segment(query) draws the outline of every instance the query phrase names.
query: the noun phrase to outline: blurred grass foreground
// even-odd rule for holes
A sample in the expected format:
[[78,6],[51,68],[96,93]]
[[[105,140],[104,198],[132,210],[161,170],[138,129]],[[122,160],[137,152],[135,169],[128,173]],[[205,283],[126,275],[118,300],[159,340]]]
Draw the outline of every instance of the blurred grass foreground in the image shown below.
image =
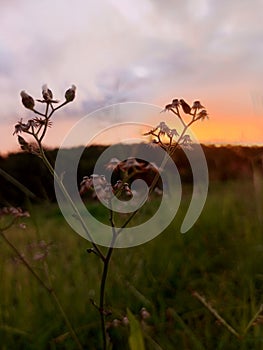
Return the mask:
[[[176,162],[183,181],[183,199],[179,210],[172,224],[154,240],[138,247],[115,250],[107,283],[106,302],[113,315],[108,315],[108,332],[111,336],[112,350],[128,349],[126,317],[129,312],[137,320],[144,338],[145,349],[153,350],[194,349],[263,349],[263,316],[262,312],[263,276],[263,249],[262,220],[263,188],[262,147],[204,147],[209,169],[210,183],[208,198],[202,214],[191,230],[185,234],[179,234],[179,228],[188,207],[191,196],[191,174],[179,149],[176,155]],[[37,272],[55,291],[82,344],[84,349],[99,349],[100,337],[97,313],[90,300],[96,299],[99,292],[99,281],[102,268],[93,254],[88,254],[89,243],[77,234],[67,225],[55,201],[52,179],[38,159],[28,154],[16,153],[0,159],[0,168],[5,172],[0,174],[0,194],[1,206],[20,206],[30,212],[30,218],[25,218],[26,228],[14,226],[5,234]],[[0,238],[0,349],[24,349],[28,350],[61,349],[76,349],[75,345],[62,318],[52,300],[32,277],[11,249]],[[95,146],[87,150],[88,157],[84,155],[79,167],[79,178],[91,173],[97,157],[104,148]],[[107,214],[95,199],[87,202],[89,211],[104,221]],[[146,216],[158,206],[159,197],[155,196],[141,213]],[[9,174],[30,192],[25,191],[4,174]],[[51,162],[55,160],[56,150],[47,152]]]

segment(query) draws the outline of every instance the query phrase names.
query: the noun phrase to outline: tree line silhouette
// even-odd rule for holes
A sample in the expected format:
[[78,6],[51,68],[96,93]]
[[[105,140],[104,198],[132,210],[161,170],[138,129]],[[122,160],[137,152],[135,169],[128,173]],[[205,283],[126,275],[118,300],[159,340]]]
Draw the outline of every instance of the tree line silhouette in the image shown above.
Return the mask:
[[[21,152],[11,153],[6,156],[0,156],[0,206],[23,206],[28,197],[34,202],[51,201],[56,201],[54,189],[53,178],[41,160],[37,157],[29,153]],[[247,180],[253,180],[255,171],[263,176],[263,147],[223,146],[218,147],[213,145],[210,146],[202,145],[203,150],[207,161],[210,181]],[[89,146],[91,147],[85,148],[79,163],[78,170],[78,183],[82,181],[83,176],[92,174],[96,162],[101,153],[105,150],[107,146]],[[192,181],[192,174],[190,165],[186,156],[182,149],[177,149],[173,157],[180,174],[182,182],[189,183]],[[47,156],[52,165],[55,162],[58,149],[46,150]],[[121,147],[128,147],[132,157],[134,147],[138,148],[141,145],[124,145]],[[70,150],[74,152],[74,148]]]

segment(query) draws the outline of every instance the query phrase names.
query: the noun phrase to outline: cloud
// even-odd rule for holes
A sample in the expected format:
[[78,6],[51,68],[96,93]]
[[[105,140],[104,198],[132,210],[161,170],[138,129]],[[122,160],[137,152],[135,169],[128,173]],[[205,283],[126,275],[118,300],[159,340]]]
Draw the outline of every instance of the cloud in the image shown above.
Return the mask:
[[73,113],[69,107],[65,111],[65,117],[73,118],[109,104],[127,101],[163,102],[175,94],[181,94],[188,98],[198,95],[212,101],[219,100],[221,105],[229,104],[230,99],[238,102],[242,93],[241,104],[249,97],[249,90],[257,91],[261,90],[263,43],[263,32],[261,22],[261,16],[263,5],[261,0],[234,0],[230,2],[226,0],[190,0],[186,1],[172,0],[125,0],[121,1],[113,0],[90,1],[78,0],[74,1],[74,10],[63,0],[38,2],[31,0],[23,1],[1,1],[0,21],[2,29],[0,35],[0,83],[1,99],[5,102],[0,105],[1,122],[15,122],[20,115],[25,113],[20,103],[19,93],[23,88],[36,97],[41,93],[41,84],[48,83],[58,98],[63,98],[65,90],[73,83],[78,87]]

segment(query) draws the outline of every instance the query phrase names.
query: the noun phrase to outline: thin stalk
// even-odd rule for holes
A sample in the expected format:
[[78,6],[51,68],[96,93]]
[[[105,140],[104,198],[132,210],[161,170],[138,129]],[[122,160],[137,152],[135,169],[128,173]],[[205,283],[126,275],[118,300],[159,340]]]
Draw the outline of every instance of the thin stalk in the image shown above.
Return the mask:
[[[37,110],[33,109],[33,111],[34,113],[43,117],[45,117],[46,121],[44,128],[44,129],[40,138],[39,137],[39,141],[40,143],[43,139],[46,133],[47,128],[48,126],[48,122],[51,117],[55,111],[56,111],[64,106],[70,102],[65,101],[60,105],[55,108],[54,108],[50,102],[49,101],[46,105],[46,108],[45,113],[38,112]],[[48,111],[50,105],[51,107],[51,111],[48,115]],[[35,134],[38,134],[41,128],[42,127],[40,127],[37,133]]]
[[206,350],[201,342],[195,335],[191,328],[191,327],[188,326],[181,317],[173,308],[169,308],[169,311],[174,319],[180,326],[191,340],[196,350]]
[[46,131],[48,127],[48,121],[47,114],[48,116],[49,103],[47,103],[46,106],[45,117],[46,121],[45,122],[44,129],[40,138],[39,137],[39,142],[41,142],[44,137],[46,133]]
[[90,241],[97,254],[104,262],[105,258],[105,257],[99,248],[94,242],[92,237],[83,219],[76,206],[74,202],[67,191],[61,180],[57,174],[48,160],[43,149],[42,145],[39,141],[38,143],[41,157],[51,174],[52,175],[59,186],[64,195],[69,202],[78,218]]
[[107,346],[106,332],[105,325],[105,312],[104,308],[105,292],[106,281],[107,277],[110,260],[114,249],[114,247],[110,247],[108,251],[104,262],[102,263],[104,264],[103,268],[103,272],[101,280],[100,289],[100,296],[99,307],[101,323],[102,338],[103,344],[103,350],[106,350]]
[[240,334],[223,318],[218,314],[217,310],[216,310],[207,302],[205,298],[201,296],[198,292],[195,291],[191,294],[196,298],[209,310],[211,314],[213,314],[218,321],[231,333],[239,339],[241,338]]
[[[193,116],[191,121],[187,124],[185,123],[180,114],[178,108],[176,113],[172,108],[171,111],[177,116],[178,116],[184,127],[182,132],[177,141],[174,145],[168,146],[166,155],[165,156],[162,161],[162,163],[160,167],[162,169],[166,164],[168,160],[174,153],[188,128],[196,121]],[[140,209],[139,207],[138,209],[134,211],[117,232],[118,236],[122,231],[129,223],[135,216]],[[152,183],[150,187],[149,194],[151,194],[160,177],[160,173],[157,173],[154,178]],[[160,138],[160,135],[152,134],[157,137],[162,146],[163,144]]]
[[33,112],[38,115],[45,117],[45,114],[42,113],[37,111],[38,110],[33,109]]
[[247,332],[253,324],[258,318],[262,313],[263,311],[263,304],[261,304],[258,310],[252,318],[248,324],[244,331],[244,334],[248,333]]
[[[123,230],[135,216],[139,211],[141,209],[139,208],[135,210],[125,222],[117,232],[117,235],[119,235]],[[157,173],[156,174],[151,185],[149,190],[149,194],[151,194],[155,186],[159,179],[160,175],[161,174]],[[160,168],[162,169],[166,164],[169,158],[169,154],[167,153],[166,152],[165,156],[162,161]]]
[[[168,160],[174,153],[174,152],[179,145],[180,142],[185,133],[190,126],[195,120],[193,119],[187,124],[185,124],[185,123],[180,115],[179,111],[178,114],[174,111],[172,110],[179,118],[183,124],[184,126],[183,130],[180,136],[175,145],[171,146],[172,147],[169,146],[166,154],[164,158],[160,167],[162,169],[166,164]],[[117,232],[118,236],[121,232],[129,223],[135,216],[140,209],[139,207],[138,209],[134,211]],[[160,177],[160,173],[157,173],[154,178],[152,183],[150,187],[149,194],[151,194]],[[159,139],[159,135],[157,135],[159,140],[162,143],[160,139]]]
[[174,109],[169,109],[177,116],[178,116],[184,126],[186,126],[186,125],[180,114],[179,109],[176,105],[176,111],[175,113]]
[[18,250],[13,244],[6,236],[3,231],[0,231],[0,235],[1,235],[3,239],[7,244],[15,253],[17,255],[24,265],[28,270],[34,277],[41,286],[48,294],[52,296],[67,326],[72,337],[76,343],[77,346],[79,350],[83,350],[83,348],[65,312],[54,290],[48,286],[34,270],[31,266]]
[[29,197],[32,198],[36,198],[36,195],[32,192],[26,187],[12,176],[6,172],[2,169],[0,167],[0,175],[1,175],[8,181],[14,185]]
[[54,300],[68,328],[69,332],[74,340],[79,350],[83,350],[83,348],[75,331],[73,328],[71,323],[65,311],[56,294],[53,288],[52,288],[50,292],[50,293]]
[[[105,324],[105,315],[106,313],[104,308],[105,292],[106,281],[108,273],[109,265],[110,261],[113,251],[115,242],[117,237],[128,224],[132,220],[139,210],[134,211],[118,231],[117,232],[113,218],[113,212],[110,207],[110,217],[109,219],[111,224],[112,230],[113,235],[111,244],[106,256],[103,261],[103,270],[100,287],[100,296],[99,307],[101,323],[103,350],[106,350],[107,346],[107,342]],[[166,153],[161,165],[160,168],[163,169],[167,162],[170,157],[178,146],[182,138],[190,125],[194,122],[194,118],[186,125],[178,112],[179,117],[184,126],[183,130],[175,146],[171,147],[171,140],[168,148],[168,152]],[[152,192],[159,179],[160,173],[156,174],[150,187],[149,194]],[[160,139],[159,135],[157,135],[160,143],[162,143]]]
[[76,344],[78,349],[81,350],[83,350],[83,348],[76,333],[71,324],[64,309],[61,304],[54,290],[52,289],[50,293],[52,296],[63,318],[68,328],[70,333]]
[[185,134],[187,130],[196,120],[192,119],[188,124],[184,124],[184,128],[180,136],[175,144],[176,145],[172,145],[168,152],[169,152],[170,156],[172,156],[177,148],[179,146],[180,142]]
[[[108,273],[109,265],[112,254],[114,249],[114,245],[117,237],[116,232],[116,230],[113,215],[113,211],[114,210],[110,209],[110,215],[109,220],[111,224],[112,230],[112,239],[110,247],[108,250],[106,257],[103,263],[103,273],[101,278],[100,291],[100,296],[99,307],[101,323],[102,336],[103,346],[103,350],[106,350],[107,346],[106,332],[105,325],[105,312],[104,308],[105,292],[106,281]],[[111,205],[111,203],[109,200],[109,204]]]
[[3,231],[0,231],[0,235],[1,235],[3,239],[7,244],[15,253],[23,263],[24,265],[34,277],[43,288],[49,293],[51,293],[51,289],[45,284],[39,276],[33,269],[18,250],[13,244],[6,236]]

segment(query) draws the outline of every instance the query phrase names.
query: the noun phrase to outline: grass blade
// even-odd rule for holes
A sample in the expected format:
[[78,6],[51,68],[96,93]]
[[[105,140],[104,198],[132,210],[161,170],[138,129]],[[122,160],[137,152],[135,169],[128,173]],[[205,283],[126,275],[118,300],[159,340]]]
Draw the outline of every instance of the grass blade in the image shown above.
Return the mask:
[[127,310],[127,315],[129,320],[130,328],[129,345],[131,350],[145,350],[144,341],[140,324],[136,318],[134,316],[128,308]]

